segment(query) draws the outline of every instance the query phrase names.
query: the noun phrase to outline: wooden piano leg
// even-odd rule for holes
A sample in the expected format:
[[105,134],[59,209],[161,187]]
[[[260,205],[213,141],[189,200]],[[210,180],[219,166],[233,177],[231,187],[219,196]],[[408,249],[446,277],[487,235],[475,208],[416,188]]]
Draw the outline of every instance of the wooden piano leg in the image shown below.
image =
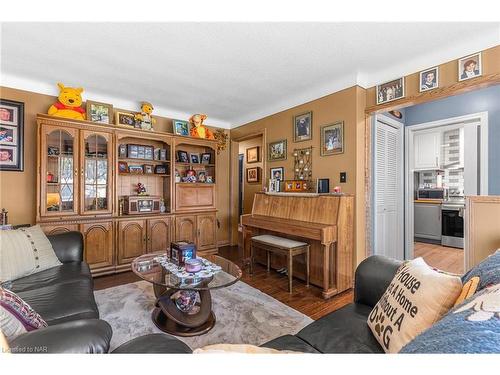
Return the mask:
[[250,265],[251,251],[251,243],[250,245],[252,233],[251,231],[247,229],[247,227],[243,225],[242,231],[243,233],[243,258],[242,263],[243,267],[246,267]]
[[329,288],[330,264],[329,256],[330,254],[329,244],[323,244],[323,297],[326,292],[327,292]]

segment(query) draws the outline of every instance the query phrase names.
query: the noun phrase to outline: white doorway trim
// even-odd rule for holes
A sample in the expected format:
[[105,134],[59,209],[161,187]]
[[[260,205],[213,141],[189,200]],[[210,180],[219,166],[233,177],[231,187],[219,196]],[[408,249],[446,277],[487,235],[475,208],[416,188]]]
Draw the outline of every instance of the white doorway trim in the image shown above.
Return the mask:
[[[395,228],[391,228],[392,230],[399,231],[399,236],[395,236],[398,240],[399,244],[395,247],[403,250],[404,246],[404,160],[404,124],[385,115],[381,114],[374,115],[373,132],[373,163],[372,167],[373,173],[373,189],[372,202],[374,202],[372,211],[373,235],[372,239],[373,247],[373,254],[384,255],[394,257],[394,254],[381,253],[379,248],[377,250],[377,227],[379,224],[376,217],[377,213],[377,169],[376,165],[377,161],[377,127],[379,122],[389,126],[397,130],[399,147],[398,157],[401,162],[400,167],[399,175],[397,183],[397,190],[400,192],[401,198],[396,206],[397,215],[398,215],[401,221]],[[403,261],[405,253],[402,250],[397,258]]]
[[459,124],[470,125],[480,125],[480,151],[479,155],[480,165],[480,195],[488,195],[488,111],[471,114],[408,126],[405,127],[405,259],[413,259],[414,255],[414,219],[413,200],[414,184],[413,171],[414,161],[413,142],[414,132],[439,127],[440,131],[455,127]]

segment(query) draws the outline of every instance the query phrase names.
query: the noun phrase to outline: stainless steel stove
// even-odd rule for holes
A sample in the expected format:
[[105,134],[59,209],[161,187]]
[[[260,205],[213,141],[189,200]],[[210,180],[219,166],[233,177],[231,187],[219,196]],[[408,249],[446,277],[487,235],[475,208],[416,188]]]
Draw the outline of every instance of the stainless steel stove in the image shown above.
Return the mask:
[[465,201],[463,197],[450,197],[442,203],[441,209],[442,221],[442,234],[441,243],[443,246],[447,246],[459,248],[464,248],[464,217]]

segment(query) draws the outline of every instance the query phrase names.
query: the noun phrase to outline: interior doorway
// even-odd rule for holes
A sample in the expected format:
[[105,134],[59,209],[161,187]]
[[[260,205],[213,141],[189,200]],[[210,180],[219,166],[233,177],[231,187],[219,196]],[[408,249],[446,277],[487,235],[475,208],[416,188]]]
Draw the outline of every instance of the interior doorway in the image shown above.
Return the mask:
[[[236,245],[240,243],[240,215],[251,213],[252,209],[254,193],[262,191],[266,184],[267,178],[266,168],[265,131],[247,135],[247,136],[231,140],[231,211],[231,244]],[[256,180],[247,176],[250,172],[250,177],[258,176]]]

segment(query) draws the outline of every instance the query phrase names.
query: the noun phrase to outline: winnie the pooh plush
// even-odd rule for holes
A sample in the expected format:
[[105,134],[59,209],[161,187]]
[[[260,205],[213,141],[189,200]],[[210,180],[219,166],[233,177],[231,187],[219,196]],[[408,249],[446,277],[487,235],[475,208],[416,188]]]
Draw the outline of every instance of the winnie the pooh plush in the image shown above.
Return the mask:
[[140,125],[141,129],[145,130],[149,130],[154,131],[153,126],[156,122],[156,120],[152,116],[153,107],[151,103],[147,102],[142,102],[141,105],[141,112],[134,115],[135,119]]
[[192,127],[191,128],[190,132],[191,136],[200,138],[211,139],[215,139],[213,134],[204,124],[203,126],[203,122],[207,117],[207,115],[203,114],[193,114],[189,119],[189,121]]
[[61,82],[57,84],[59,86],[60,92],[58,96],[58,100],[55,104],[51,105],[48,111],[49,115],[73,119],[78,120],[85,120],[85,110],[81,107],[82,103],[82,99],[81,94],[84,90],[80,88],[65,87]]

